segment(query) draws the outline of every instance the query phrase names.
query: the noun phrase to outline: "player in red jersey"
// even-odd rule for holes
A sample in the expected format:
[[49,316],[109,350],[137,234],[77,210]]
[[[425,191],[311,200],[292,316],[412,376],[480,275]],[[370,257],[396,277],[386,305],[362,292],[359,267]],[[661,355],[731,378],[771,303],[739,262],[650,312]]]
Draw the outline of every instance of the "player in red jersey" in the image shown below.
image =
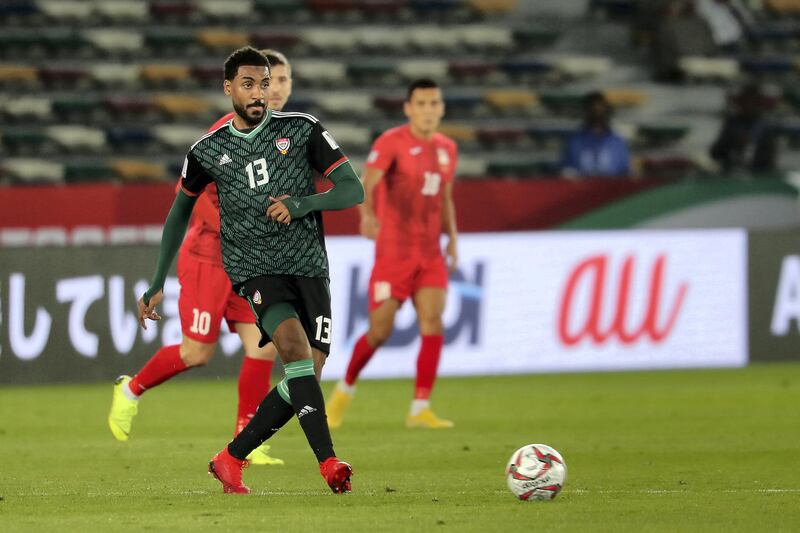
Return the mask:
[[[457,267],[457,232],[452,190],[457,157],[455,141],[436,131],[445,111],[441,90],[433,80],[421,79],[409,85],[404,110],[409,123],[384,132],[375,142],[368,158],[364,178],[365,200],[361,209],[361,234],[376,241],[375,262],[369,284],[369,330],[356,342],[344,380],[338,383],[328,403],[328,421],[331,429],[341,425],[345,411],[353,398],[357,377],[378,348],[388,340],[392,332],[396,313],[407,298],[411,297],[416,311],[421,337],[421,346],[418,358],[414,398],[405,423],[409,427],[448,428],[454,424],[438,417],[431,411],[429,400],[435,379],[444,339],[442,317],[445,305],[448,273]],[[449,238],[444,257],[440,245],[440,237],[443,230]]]
[[[237,435],[253,416],[258,406],[270,389],[270,376],[277,351],[272,343],[258,347],[261,334],[255,323],[255,317],[246,300],[234,293],[229,279],[223,268],[220,236],[219,201],[215,184],[210,184],[197,200],[191,225],[181,248],[177,267],[180,284],[179,309],[183,335],[182,344],[163,347],[132,377],[120,376],[115,384],[111,410],[108,421],[112,434],[120,441],[128,441],[133,417],[137,414],[139,397],[146,391],[193,367],[207,364],[214,354],[222,320],[226,320],[231,331],[236,331],[242,340],[246,353],[241,366],[238,383],[239,400],[236,427]],[[285,105],[292,91],[291,65],[283,54],[273,50],[263,50],[271,65],[271,82],[268,90],[266,106],[270,109],[280,111]],[[253,451],[247,458],[253,464],[283,464],[282,460],[271,457],[267,453],[269,446],[265,444]],[[233,111],[218,120],[208,131],[217,129],[233,118]]]

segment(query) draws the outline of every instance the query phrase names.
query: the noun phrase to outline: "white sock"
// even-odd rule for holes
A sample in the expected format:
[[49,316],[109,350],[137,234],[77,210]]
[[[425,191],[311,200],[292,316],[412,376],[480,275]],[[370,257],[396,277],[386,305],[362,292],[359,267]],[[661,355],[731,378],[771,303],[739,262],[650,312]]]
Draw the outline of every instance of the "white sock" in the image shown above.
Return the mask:
[[412,416],[416,416],[423,410],[429,408],[430,404],[429,400],[418,399],[414,399],[411,404],[410,413]]
[[130,388],[129,383],[128,383],[123,386],[123,394],[130,400],[134,401],[138,401],[140,397],[138,395],[134,394],[132,390]]
[[356,387],[354,383],[354,385],[347,385],[344,381],[340,381],[337,385],[338,390],[352,396],[354,395]]

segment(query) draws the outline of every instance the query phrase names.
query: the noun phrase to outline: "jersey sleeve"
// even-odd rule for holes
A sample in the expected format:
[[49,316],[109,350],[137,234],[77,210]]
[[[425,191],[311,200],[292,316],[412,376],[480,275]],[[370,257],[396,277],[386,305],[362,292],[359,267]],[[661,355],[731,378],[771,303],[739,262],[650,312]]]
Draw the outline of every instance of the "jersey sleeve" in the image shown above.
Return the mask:
[[313,127],[309,140],[308,150],[311,167],[325,177],[342,164],[348,161],[348,157],[343,152],[331,134],[323,127],[321,123],[316,122]]
[[180,185],[182,190],[188,195],[194,197],[200,194],[205,188],[209,184],[213,182],[213,178],[206,172],[191,150],[186,156],[182,172]]
[[376,168],[386,173],[394,162],[395,154],[394,143],[391,142],[391,137],[382,134],[373,144],[365,165],[368,168]]

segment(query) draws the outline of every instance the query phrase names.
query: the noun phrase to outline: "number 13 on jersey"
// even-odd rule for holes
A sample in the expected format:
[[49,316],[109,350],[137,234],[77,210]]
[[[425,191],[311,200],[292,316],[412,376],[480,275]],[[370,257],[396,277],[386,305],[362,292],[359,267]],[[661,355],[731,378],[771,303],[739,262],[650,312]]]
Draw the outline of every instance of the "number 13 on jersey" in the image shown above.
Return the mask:
[[[258,186],[267,184],[270,181],[265,158],[262,158],[249,163],[246,167],[250,188],[252,189]],[[258,176],[258,180],[256,180],[256,176]]]

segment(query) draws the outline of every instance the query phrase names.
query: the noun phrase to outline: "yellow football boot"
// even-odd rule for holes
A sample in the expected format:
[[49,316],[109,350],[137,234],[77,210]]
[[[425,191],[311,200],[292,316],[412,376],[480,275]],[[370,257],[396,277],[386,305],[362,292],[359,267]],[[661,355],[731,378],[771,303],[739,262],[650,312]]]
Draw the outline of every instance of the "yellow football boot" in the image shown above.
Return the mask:
[[111,409],[108,418],[108,425],[114,437],[120,441],[128,441],[131,429],[132,421],[138,412],[138,401],[129,399],[123,392],[123,387],[127,387],[132,378],[124,375],[117,378],[114,384]]
[[251,465],[283,465],[285,464],[283,460],[269,455],[270,445],[262,443],[259,447],[252,451],[246,458]]
[[406,418],[406,426],[409,428],[420,428],[441,429],[454,427],[454,422],[440,418],[429,408],[425,408],[415,415],[409,414]]
[[342,390],[338,384],[336,385],[331,396],[326,404],[326,410],[329,428],[334,429],[340,427],[343,421],[343,417],[353,398],[354,394]]

